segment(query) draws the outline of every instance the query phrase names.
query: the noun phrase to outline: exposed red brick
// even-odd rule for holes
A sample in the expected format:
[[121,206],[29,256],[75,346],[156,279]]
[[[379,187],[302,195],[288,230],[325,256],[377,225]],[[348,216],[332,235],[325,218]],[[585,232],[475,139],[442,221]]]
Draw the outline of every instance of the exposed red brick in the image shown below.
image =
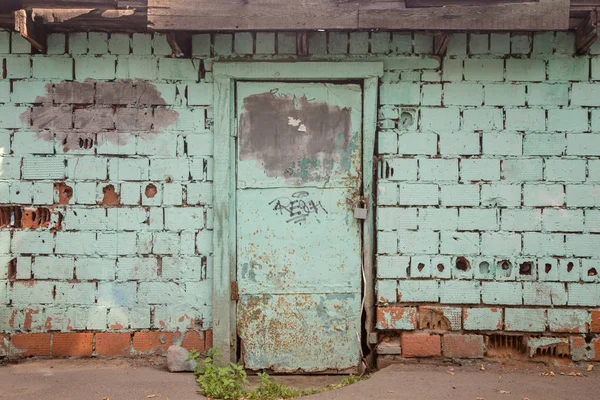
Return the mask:
[[25,317],[23,325],[23,330],[29,331],[32,330],[33,315],[38,314],[39,310],[38,309],[34,309],[28,308],[25,312]]
[[203,333],[199,333],[195,331],[188,331],[185,335],[183,340],[181,346],[188,350],[197,350],[203,353],[206,349],[205,342],[205,337]]
[[212,348],[213,346],[213,332],[212,330],[208,330],[206,331],[205,332],[205,342],[206,350],[208,350]]
[[451,334],[443,335],[443,353],[445,357],[454,358],[483,358],[484,354],[484,341],[482,335]]
[[96,333],[96,343],[95,350],[97,354],[107,356],[125,356],[130,355],[130,341],[131,337],[129,333]]
[[55,333],[53,337],[52,354],[54,357],[77,356],[92,356],[92,347],[93,333]]
[[120,198],[120,197],[115,191],[114,185],[108,185],[103,188],[103,196],[102,205],[107,206],[115,206],[119,204]]
[[58,200],[59,204],[64,204],[62,205],[69,204],[69,203],[73,196],[73,189],[69,186],[63,183],[56,183],[55,186],[55,190],[58,194]]
[[159,354],[165,352],[172,343],[173,339],[173,334],[169,332],[135,332],[133,340],[133,349],[138,352],[150,352]]
[[402,355],[405,357],[437,357],[441,356],[441,341],[439,335],[430,335],[426,333],[403,333],[401,339]]
[[20,355],[25,357],[30,356],[50,356],[51,340],[51,334],[47,333],[39,333],[35,334],[14,334],[10,336],[11,344],[20,351]]
[[377,307],[377,329],[404,329],[408,330],[417,328],[417,319],[416,308],[404,307]]
[[600,333],[600,310],[592,310],[591,313],[591,332],[594,333]]

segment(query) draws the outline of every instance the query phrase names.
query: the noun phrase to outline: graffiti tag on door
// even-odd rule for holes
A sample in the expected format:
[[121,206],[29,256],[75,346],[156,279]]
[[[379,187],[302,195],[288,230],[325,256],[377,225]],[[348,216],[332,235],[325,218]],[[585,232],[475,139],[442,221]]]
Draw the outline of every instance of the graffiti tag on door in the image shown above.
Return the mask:
[[[306,221],[309,216],[321,213],[328,214],[327,210],[323,206],[320,201],[315,201],[309,197],[309,193],[305,191],[300,191],[293,193],[291,197],[278,197],[269,202],[269,205],[273,205],[273,210],[289,218],[285,223],[301,223]],[[316,222],[320,222],[318,218]]]

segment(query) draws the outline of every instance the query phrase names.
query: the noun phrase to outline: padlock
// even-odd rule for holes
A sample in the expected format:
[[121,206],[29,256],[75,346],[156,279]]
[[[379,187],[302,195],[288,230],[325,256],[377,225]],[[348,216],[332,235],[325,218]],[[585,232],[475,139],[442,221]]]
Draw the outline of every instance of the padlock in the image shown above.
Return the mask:
[[355,207],[354,212],[354,216],[356,219],[360,219],[365,220],[367,217],[367,209],[365,203],[362,201]]

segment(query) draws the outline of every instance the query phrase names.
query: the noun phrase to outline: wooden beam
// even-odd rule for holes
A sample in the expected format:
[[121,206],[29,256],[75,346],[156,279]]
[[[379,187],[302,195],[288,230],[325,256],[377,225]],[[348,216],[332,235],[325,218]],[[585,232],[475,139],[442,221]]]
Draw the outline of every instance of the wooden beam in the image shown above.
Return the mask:
[[470,31],[483,30],[494,31],[517,30],[521,31],[564,30],[568,28],[569,20],[569,0],[539,0],[535,2],[487,5],[417,8],[406,8],[404,1],[388,0],[298,0],[294,1],[284,0],[188,0],[184,2],[177,0],[148,0],[148,17],[150,29],[159,30],[185,30],[202,31],[225,30],[269,30],[366,29],[421,30],[457,30]]
[[38,19],[34,21],[31,11],[22,10],[14,11],[15,24],[14,29],[21,34],[21,36],[31,43],[33,47],[43,53],[46,49],[46,36],[43,25]]
[[437,55],[441,57],[445,56],[449,42],[451,37],[449,33],[441,33],[434,36],[434,47],[433,51],[435,55]]
[[579,26],[576,31],[576,41],[575,45],[577,54],[583,54],[587,53],[590,47],[597,41],[599,37],[598,26],[598,10],[594,9],[589,15]]
[[505,4],[516,3],[533,2],[537,2],[537,0],[405,0],[406,6],[408,8],[431,7],[463,6],[492,5]]
[[183,33],[179,32],[169,32],[167,35],[167,40],[172,50],[172,57],[191,57],[192,43],[192,39],[190,34]]

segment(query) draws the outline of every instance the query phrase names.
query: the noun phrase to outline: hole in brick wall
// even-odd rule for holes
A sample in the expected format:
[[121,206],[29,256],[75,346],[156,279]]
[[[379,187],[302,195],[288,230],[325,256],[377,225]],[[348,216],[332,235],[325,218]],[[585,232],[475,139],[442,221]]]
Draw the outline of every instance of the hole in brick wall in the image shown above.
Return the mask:
[[[79,141],[79,148],[82,149],[90,149],[92,148],[94,144],[94,140],[91,138],[81,138],[80,136]],[[64,144],[66,144],[66,139],[65,142]]]
[[569,262],[567,265],[567,272],[571,272],[573,270],[574,266],[573,262]]
[[597,276],[597,270],[594,268],[592,268],[588,270],[587,275],[590,276]]
[[17,272],[17,259],[15,258],[10,261],[8,265],[8,279],[9,281],[13,281],[16,280]]
[[410,267],[406,267],[406,273],[407,277],[410,277]]
[[157,189],[155,185],[153,184],[148,184],[145,189],[145,196],[148,198],[154,198],[157,193]]
[[58,194],[58,200],[59,204],[68,204],[72,198],[73,194],[73,189],[69,186],[63,183],[59,183],[55,184],[55,190]]
[[34,229],[45,228],[49,226],[51,222],[51,217],[52,213],[50,209],[43,207],[35,209],[23,209],[22,214],[21,223],[21,227],[25,229]]
[[426,308],[428,309],[421,310],[419,314],[419,328],[422,329],[451,330],[451,325],[450,320],[445,316],[441,310]]
[[22,216],[22,211],[21,207],[17,206],[2,206],[0,209],[0,228],[20,228],[22,219],[21,214]]
[[552,267],[553,266],[549,263],[546,263],[545,266],[545,273],[547,274],[551,271]]
[[400,119],[399,121],[400,127],[406,129],[410,127],[414,124],[414,120],[413,115],[409,112],[404,111],[400,115]]
[[425,265],[423,263],[419,263],[417,267],[418,271],[421,272],[424,268]]
[[102,205],[107,206],[111,206],[118,205],[119,203],[119,196],[115,191],[115,189],[113,185],[107,185],[107,186],[103,188],[103,196]]
[[527,351],[526,342],[523,337],[519,336],[496,334],[484,336],[487,355],[491,357],[521,357],[526,354]]
[[479,270],[481,275],[485,275],[489,274],[490,270],[490,265],[488,262],[484,261],[479,264]]
[[510,261],[506,260],[502,260],[497,263],[496,272],[497,270],[497,275],[506,277],[510,277],[512,275],[513,267],[512,263]]
[[535,356],[546,356],[551,357],[566,358],[570,356],[570,351],[568,343],[557,343],[543,346],[539,346],[535,351]]
[[519,271],[520,275],[532,275],[532,263],[530,262],[524,262],[519,265]]
[[443,264],[442,265],[441,263],[437,265],[437,268],[439,272],[443,272],[445,268]]
[[458,257],[456,260],[456,269],[463,271],[468,271],[470,268],[470,264],[468,260],[464,257]]
[[387,161],[383,161],[379,163],[379,178],[384,179],[388,179],[392,178],[394,174],[394,170],[389,164]]

